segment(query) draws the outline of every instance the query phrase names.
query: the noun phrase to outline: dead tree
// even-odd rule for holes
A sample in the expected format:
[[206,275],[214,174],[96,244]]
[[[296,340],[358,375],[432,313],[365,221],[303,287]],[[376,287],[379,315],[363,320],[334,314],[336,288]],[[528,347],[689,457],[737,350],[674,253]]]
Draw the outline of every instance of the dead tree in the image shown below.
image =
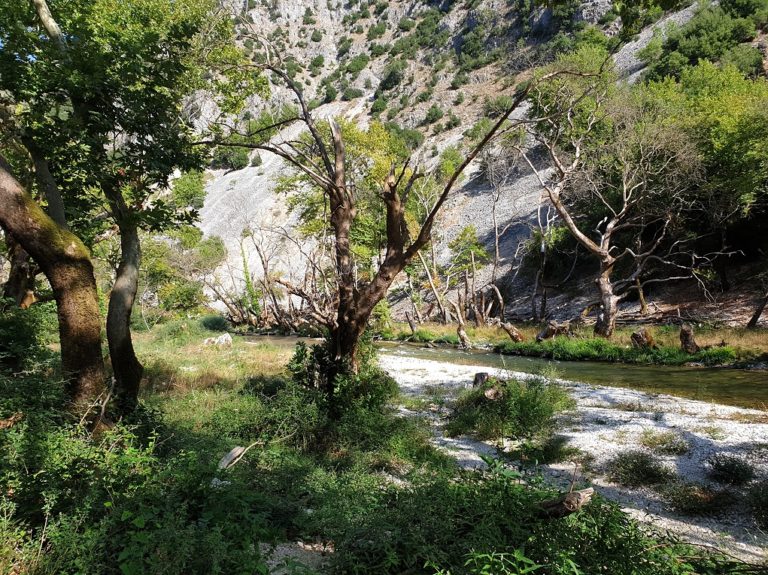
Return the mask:
[[[598,335],[610,338],[615,328],[619,301],[633,288],[651,264],[669,265],[686,275],[666,276],[663,280],[694,277],[696,266],[677,263],[684,242],[669,242],[670,231],[679,215],[690,207],[686,193],[690,190],[698,174],[697,158],[692,143],[663,122],[662,112],[635,99],[627,92],[616,93],[612,76],[602,73],[585,79],[564,78],[532,91],[532,106],[526,126],[530,134],[547,152],[551,172],[546,173],[534,165],[523,145],[518,145],[517,150],[536,175],[559,218],[580,245],[599,261],[600,267],[595,281],[600,295],[601,307],[594,331]],[[585,228],[583,213],[599,213],[602,217],[593,231]],[[617,281],[613,275],[619,262],[631,270],[625,277]],[[687,257],[699,264],[702,258],[689,251]],[[638,249],[633,239],[643,238]]]
[[[282,120],[256,133],[246,134],[246,144],[215,140],[203,143],[246,147],[267,151],[280,157],[305,176],[323,192],[328,203],[328,221],[333,237],[333,261],[335,280],[335,314],[324,324],[328,332],[327,342],[331,359],[324,376],[323,388],[329,397],[333,397],[336,376],[343,373],[357,373],[359,367],[358,348],[360,339],[375,305],[385,297],[390,286],[397,276],[430,241],[435,220],[461,174],[503,126],[509,117],[526,99],[535,82],[529,83],[519,90],[512,103],[482,140],[471,150],[442,188],[433,207],[424,220],[414,238],[410,237],[405,215],[405,206],[414,185],[421,175],[418,169],[412,169],[408,162],[398,168],[393,167],[380,186],[380,196],[385,208],[386,238],[383,258],[369,280],[356,277],[350,235],[352,224],[357,215],[355,188],[347,171],[346,146],[339,126],[334,119],[329,120],[330,140],[326,138],[310,110],[301,91],[282,69],[269,65],[265,68],[282,80],[293,93],[298,104],[297,117]],[[309,135],[312,151],[299,142],[282,140],[277,136],[266,142],[259,136],[296,122],[303,124]],[[538,80],[545,81],[561,72],[551,72]]]

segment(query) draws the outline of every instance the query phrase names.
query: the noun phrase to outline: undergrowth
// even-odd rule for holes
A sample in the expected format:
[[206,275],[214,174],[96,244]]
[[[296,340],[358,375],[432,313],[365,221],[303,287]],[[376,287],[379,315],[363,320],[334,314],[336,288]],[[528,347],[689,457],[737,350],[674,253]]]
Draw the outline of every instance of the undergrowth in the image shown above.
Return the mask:
[[505,354],[542,357],[557,360],[580,361],[597,361],[625,363],[672,365],[682,365],[688,363],[698,363],[709,366],[733,363],[739,358],[735,348],[728,346],[707,348],[695,354],[687,354],[678,348],[661,346],[656,349],[640,349],[629,346],[622,346],[602,338],[584,338],[556,337],[542,342],[526,341],[517,343],[509,341],[496,346],[495,351]]
[[[144,393],[140,410],[130,419],[91,433],[65,411],[61,381],[47,375],[51,367],[39,362],[23,372],[0,371],[0,422],[13,421],[0,431],[0,572],[67,575],[267,573],[261,543],[303,540],[331,543],[335,550],[324,570],[341,574],[434,573],[518,573],[520,566],[538,565],[537,574],[685,575],[730,572],[727,561],[642,530],[613,504],[598,498],[578,513],[559,520],[542,518],[537,504],[557,494],[538,481],[524,483],[500,463],[483,472],[459,470],[455,460],[430,446],[430,429],[422,420],[397,416],[388,401],[393,387],[384,375],[364,370],[369,380],[361,393],[348,393],[341,412],[330,419],[325,398],[296,368],[293,373],[273,371],[268,355],[282,352],[235,342],[232,348],[211,352],[199,346],[197,327],[186,325],[148,331],[139,347],[140,356],[153,362],[165,359],[165,370],[150,373],[154,385]],[[542,382],[508,382],[505,389],[518,409],[509,430],[530,437],[551,414],[551,401],[562,393]],[[219,459],[237,445],[251,447],[239,462],[224,471],[217,468]],[[266,372],[259,375],[245,355],[263,358]],[[305,349],[294,358],[294,368],[307,358]],[[196,376],[204,369],[212,375],[203,381]],[[174,385],[161,385],[164,377],[174,378]]]
[[546,434],[552,429],[555,414],[573,406],[574,402],[561,386],[545,375],[537,375],[526,378],[499,380],[491,378],[484,384],[466,392],[458,398],[446,429],[449,436],[471,433],[480,439],[497,439],[502,438],[529,439]]

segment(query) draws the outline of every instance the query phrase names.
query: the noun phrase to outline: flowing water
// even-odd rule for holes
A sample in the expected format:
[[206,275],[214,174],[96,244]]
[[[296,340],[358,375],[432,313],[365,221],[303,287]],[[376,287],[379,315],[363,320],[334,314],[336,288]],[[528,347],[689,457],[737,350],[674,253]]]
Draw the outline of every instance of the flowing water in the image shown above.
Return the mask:
[[[565,379],[598,385],[627,388],[653,393],[660,393],[734,406],[753,408],[768,408],[768,370],[745,370],[726,368],[710,368],[644,365],[592,362],[556,361],[538,358],[502,355],[482,350],[461,351],[447,346],[428,348],[418,344],[387,342],[377,342],[380,352],[393,355],[443,362],[448,364],[469,365],[508,369],[512,371],[534,373],[551,366]],[[262,342],[283,347],[293,346],[299,341],[304,341],[309,345],[320,340],[275,336],[257,336],[247,338],[253,342]]]
[[507,369],[520,372],[535,373],[548,366],[554,367],[563,379],[598,385],[629,388],[646,392],[667,394],[740,407],[768,408],[768,370],[745,370],[726,368],[707,368],[625,364],[594,362],[555,361],[538,358],[502,355],[480,350],[462,351],[447,347],[426,348],[415,344],[380,343],[380,350],[386,353],[462,365],[474,365]]

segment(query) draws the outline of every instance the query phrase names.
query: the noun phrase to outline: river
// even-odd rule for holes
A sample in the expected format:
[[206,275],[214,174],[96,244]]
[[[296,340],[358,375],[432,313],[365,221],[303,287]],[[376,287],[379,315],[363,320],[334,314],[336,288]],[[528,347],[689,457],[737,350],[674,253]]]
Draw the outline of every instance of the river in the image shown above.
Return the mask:
[[[458,365],[474,365],[530,373],[535,373],[547,366],[553,366],[564,379],[598,385],[626,388],[652,393],[661,393],[732,406],[763,409],[768,408],[768,371],[725,368],[686,367],[592,362],[557,361],[538,358],[502,355],[483,350],[461,351],[449,346],[425,347],[419,344],[388,342],[378,342],[377,346],[381,353],[398,356],[429,360]],[[269,343],[279,346],[294,346],[299,339],[294,337],[262,336],[251,336],[248,340]],[[304,339],[309,345],[320,340]]]

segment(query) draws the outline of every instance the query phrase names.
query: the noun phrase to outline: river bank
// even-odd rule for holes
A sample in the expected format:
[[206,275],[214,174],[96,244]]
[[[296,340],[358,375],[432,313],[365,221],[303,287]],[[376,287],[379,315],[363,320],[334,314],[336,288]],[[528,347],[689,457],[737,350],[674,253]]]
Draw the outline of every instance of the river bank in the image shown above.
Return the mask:
[[[693,543],[716,547],[748,561],[765,560],[768,537],[757,528],[747,509],[742,488],[716,486],[708,477],[707,462],[716,453],[736,456],[748,463],[756,472],[756,480],[768,478],[768,412],[752,409],[746,409],[633,390],[561,381],[576,402],[576,409],[560,417],[557,434],[569,445],[570,456],[566,460],[541,466],[542,471],[553,481],[565,486],[572,481],[575,473],[578,482],[592,484],[604,497],[617,501],[631,515],[649,525],[676,533]],[[397,381],[406,400],[402,414],[427,417],[432,425],[435,444],[448,451],[465,467],[484,466],[481,456],[503,453],[511,446],[477,441],[469,437],[447,438],[442,431],[452,402],[462,390],[470,386],[475,373],[483,371],[500,376],[527,377],[523,374],[475,365],[456,365],[383,353],[379,362]],[[608,479],[609,464],[620,454],[634,449],[652,453],[646,438],[674,435],[683,447],[678,453],[654,454],[671,473],[667,485],[653,487],[626,487]],[[720,509],[697,517],[674,510],[661,488],[695,484],[715,490],[728,500]]]

